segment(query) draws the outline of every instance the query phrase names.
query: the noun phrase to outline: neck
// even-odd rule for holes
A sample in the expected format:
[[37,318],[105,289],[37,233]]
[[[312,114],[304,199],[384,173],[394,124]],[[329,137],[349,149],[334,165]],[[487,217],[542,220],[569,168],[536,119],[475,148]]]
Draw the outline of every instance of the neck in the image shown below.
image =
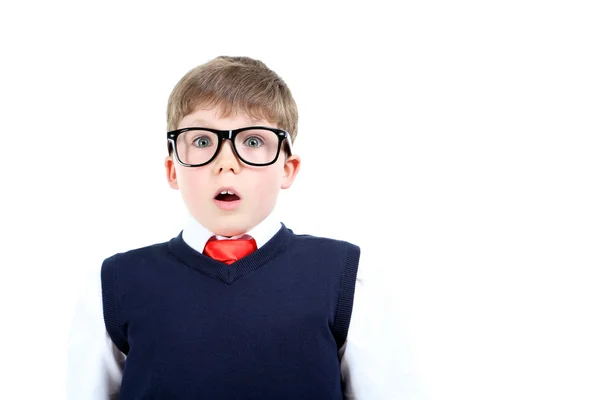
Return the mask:
[[268,242],[280,229],[282,224],[273,212],[262,221],[247,232],[234,236],[226,236],[216,234],[200,224],[195,219],[191,218],[187,226],[183,231],[183,239],[187,244],[198,252],[202,252],[208,240],[213,236],[217,236],[218,239],[236,238],[245,234],[250,236],[255,239],[258,248],[260,248]]

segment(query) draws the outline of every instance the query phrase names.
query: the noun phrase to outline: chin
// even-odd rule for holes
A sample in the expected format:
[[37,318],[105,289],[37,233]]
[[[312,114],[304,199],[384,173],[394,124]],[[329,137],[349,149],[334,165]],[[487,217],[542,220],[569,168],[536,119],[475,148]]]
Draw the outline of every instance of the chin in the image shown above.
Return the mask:
[[227,236],[227,237],[240,235],[246,233],[250,228],[250,224],[246,223],[239,222],[239,223],[221,221],[217,223],[211,224],[210,228],[212,232],[218,235],[223,236]]

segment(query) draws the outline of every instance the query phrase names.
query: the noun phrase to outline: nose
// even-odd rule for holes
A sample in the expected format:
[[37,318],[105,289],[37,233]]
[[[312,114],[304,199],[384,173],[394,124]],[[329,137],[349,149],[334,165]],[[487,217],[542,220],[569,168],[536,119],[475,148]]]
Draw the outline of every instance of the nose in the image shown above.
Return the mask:
[[213,162],[213,173],[218,174],[224,172],[230,171],[236,174],[240,172],[241,164],[234,151],[230,140],[224,140],[219,153]]

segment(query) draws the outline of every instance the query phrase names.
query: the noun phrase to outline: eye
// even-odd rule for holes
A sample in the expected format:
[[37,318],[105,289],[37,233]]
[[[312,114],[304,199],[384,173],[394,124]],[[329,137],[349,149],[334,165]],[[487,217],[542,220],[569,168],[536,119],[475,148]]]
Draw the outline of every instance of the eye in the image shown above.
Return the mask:
[[209,147],[212,143],[211,139],[209,137],[205,136],[201,136],[194,139],[192,142],[196,147],[200,148],[204,148]]
[[244,140],[244,145],[245,145],[252,148],[257,148],[263,145],[265,143],[264,142],[260,137],[254,136],[250,136]]

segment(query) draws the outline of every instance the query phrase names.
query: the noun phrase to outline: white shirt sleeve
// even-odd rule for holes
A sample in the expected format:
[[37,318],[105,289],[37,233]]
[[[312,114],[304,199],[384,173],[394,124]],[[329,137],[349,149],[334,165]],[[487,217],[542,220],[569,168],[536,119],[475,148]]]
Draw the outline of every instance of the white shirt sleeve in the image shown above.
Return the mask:
[[374,279],[369,279],[363,267],[365,265],[362,254],[356,284],[352,315],[346,343],[340,350],[341,370],[343,387],[345,399],[352,400],[422,400],[426,398],[417,377],[416,364],[411,356],[410,344],[405,341],[406,336],[399,332],[400,326],[397,322],[395,307],[389,298],[383,286]]
[[92,281],[79,302],[74,315],[67,348],[67,400],[102,400],[117,399],[120,387],[125,356],[113,343],[106,330],[104,323],[100,274],[98,274]]

